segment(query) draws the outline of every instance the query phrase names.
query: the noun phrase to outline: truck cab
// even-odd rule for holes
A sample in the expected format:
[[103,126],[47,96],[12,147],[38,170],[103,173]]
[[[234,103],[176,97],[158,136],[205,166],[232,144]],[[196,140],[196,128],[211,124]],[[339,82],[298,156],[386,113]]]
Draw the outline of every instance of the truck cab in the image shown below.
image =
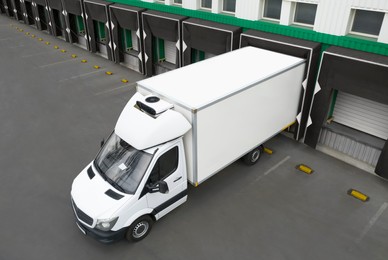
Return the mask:
[[74,179],[71,192],[72,204],[78,226],[83,233],[90,235],[102,242],[109,243],[125,237],[129,240],[136,241],[143,239],[149,232],[153,223],[187,200],[187,180],[185,154],[182,136],[191,128],[189,122],[180,114],[172,110],[173,106],[154,96],[145,97],[137,93],[128,103],[121,114],[114,130],[102,147],[96,158]]

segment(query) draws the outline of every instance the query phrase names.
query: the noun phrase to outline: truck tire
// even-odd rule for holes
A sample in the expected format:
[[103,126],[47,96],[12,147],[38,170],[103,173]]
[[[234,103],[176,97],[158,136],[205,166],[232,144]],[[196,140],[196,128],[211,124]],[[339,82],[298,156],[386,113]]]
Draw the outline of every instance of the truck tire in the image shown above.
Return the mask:
[[250,166],[255,164],[259,160],[264,149],[262,145],[260,145],[260,146],[254,149],[247,154],[242,158],[245,164]]
[[129,228],[126,234],[126,238],[127,240],[132,242],[136,242],[141,240],[147,236],[151,229],[153,224],[153,220],[150,216],[146,215],[144,215],[135,220]]

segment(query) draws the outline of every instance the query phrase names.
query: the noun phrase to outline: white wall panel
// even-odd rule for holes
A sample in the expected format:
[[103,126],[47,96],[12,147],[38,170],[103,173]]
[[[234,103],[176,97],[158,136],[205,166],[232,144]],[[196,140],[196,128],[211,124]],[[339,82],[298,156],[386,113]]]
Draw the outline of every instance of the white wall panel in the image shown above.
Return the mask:
[[[388,12],[388,1],[384,0],[365,0],[361,1],[357,0],[322,0],[319,4],[317,12],[317,16],[316,23],[314,29],[315,31],[339,36],[347,34],[350,21],[351,11],[353,9],[359,9],[375,11],[384,12]],[[381,38],[381,42],[385,40],[385,36]]]
[[[280,21],[281,25],[291,25],[294,13],[294,7],[296,2],[311,3],[318,5],[315,22],[313,30],[319,32],[338,36],[342,36],[348,34],[350,22],[351,22],[351,13],[353,9],[359,9],[383,12],[388,13],[388,0],[283,0]],[[236,0],[236,8],[235,17],[248,20],[262,20],[262,11],[264,4],[264,0]],[[384,19],[382,28],[378,40],[379,42],[388,43],[388,15],[386,15]],[[200,0],[182,0],[182,8],[194,10],[200,9]],[[212,13],[222,13],[223,0],[212,0]],[[145,2],[158,2],[154,0],[141,0]],[[171,4],[174,0],[165,0],[167,4]]]
[[196,10],[200,8],[200,0],[182,0],[182,7],[187,9]]
[[283,1],[281,11],[280,24],[283,25],[290,25],[293,15],[293,3],[290,1]]
[[384,17],[383,23],[381,28],[379,37],[378,38],[378,42],[387,43],[388,43],[388,12],[387,12]]
[[236,3],[236,12],[235,16],[239,18],[250,20],[257,20],[261,18],[261,11],[264,0],[237,0]]

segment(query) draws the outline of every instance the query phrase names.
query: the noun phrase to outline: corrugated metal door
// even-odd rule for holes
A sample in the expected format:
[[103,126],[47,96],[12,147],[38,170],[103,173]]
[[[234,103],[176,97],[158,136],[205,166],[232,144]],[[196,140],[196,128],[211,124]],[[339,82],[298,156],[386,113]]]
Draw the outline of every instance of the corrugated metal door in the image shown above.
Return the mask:
[[164,42],[165,52],[165,58],[167,62],[174,64],[176,64],[176,43],[169,41],[165,40]]
[[386,105],[353,95],[343,92],[338,92],[333,115],[335,122],[342,124],[383,139],[388,139],[388,105]]

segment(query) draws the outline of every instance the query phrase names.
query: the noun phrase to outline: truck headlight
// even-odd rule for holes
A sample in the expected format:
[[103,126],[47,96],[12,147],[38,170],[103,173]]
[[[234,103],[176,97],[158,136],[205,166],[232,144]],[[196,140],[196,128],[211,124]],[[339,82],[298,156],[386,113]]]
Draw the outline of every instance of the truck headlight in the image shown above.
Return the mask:
[[118,217],[114,217],[116,218],[106,219],[98,219],[97,221],[96,228],[102,231],[107,231],[111,230],[111,229],[116,223],[118,219]]

